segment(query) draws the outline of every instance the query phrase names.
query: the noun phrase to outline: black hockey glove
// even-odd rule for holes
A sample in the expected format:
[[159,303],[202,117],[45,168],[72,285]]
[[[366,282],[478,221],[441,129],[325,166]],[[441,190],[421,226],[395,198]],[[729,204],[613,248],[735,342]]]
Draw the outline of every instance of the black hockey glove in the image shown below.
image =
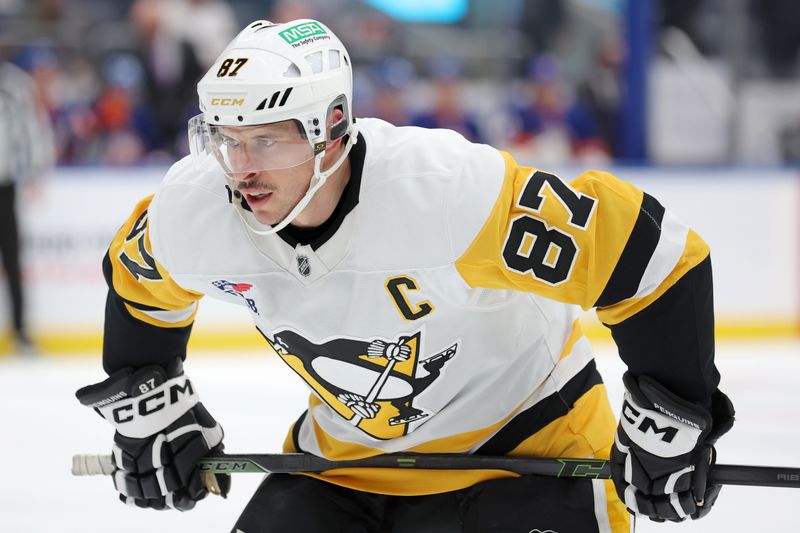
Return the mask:
[[615,441],[611,454],[612,475],[618,495],[632,513],[645,516],[655,521],[683,521],[688,515],[694,519],[703,517],[709,512],[719,493],[721,485],[707,485],[708,470],[715,460],[714,443],[733,426],[734,408],[727,396],[717,390],[712,397],[712,412],[676,396],[648,376],[635,377],[627,371],[622,378],[626,389]]
[[113,480],[122,502],[140,507],[159,509],[173,508],[183,511],[192,509],[195,503],[207,495],[209,486],[216,493],[226,497],[230,487],[230,477],[226,475],[206,476],[206,482],[196,466],[197,461],[209,453],[222,451],[223,430],[199,401],[192,384],[183,372],[181,359],[177,356],[167,368],[155,365],[135,370],[128,368],[116,372],[102,382],[82,388],[75,393],[82,404],[93,408],[116,428],[112,455],[115,467]]

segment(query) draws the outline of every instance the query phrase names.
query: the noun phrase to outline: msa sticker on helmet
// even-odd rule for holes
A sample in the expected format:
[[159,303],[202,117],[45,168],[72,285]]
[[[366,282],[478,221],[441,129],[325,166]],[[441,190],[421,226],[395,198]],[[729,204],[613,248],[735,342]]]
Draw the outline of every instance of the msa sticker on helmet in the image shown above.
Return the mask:
[[325,29],[319,24],[313,21],[298,24],[280,32],[279,35],[283,40],[294,47],[297,47],[321,39],[330,39]]

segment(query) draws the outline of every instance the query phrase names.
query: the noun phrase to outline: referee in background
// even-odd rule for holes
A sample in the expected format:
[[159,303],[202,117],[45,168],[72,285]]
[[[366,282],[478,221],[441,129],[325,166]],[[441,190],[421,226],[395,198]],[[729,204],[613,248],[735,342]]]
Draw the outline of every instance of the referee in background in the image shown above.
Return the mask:
[[35,351],[26,327],[20,261],[20,239],[17,219],[16,198],[19,189],[35,185],[54,165],[54,148],[52,128],[36,95],[36,89],[30,77],[15,65],[0,58],[0,254],[2,258],[2,267],[7,281],[13,330],[17,351],[21,354],[31,354]]

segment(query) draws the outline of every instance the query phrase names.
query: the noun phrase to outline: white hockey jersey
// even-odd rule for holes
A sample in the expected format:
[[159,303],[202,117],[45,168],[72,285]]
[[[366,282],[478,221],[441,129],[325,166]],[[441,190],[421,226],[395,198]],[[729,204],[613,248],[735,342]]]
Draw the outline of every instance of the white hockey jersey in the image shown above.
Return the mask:
[[[396,127],[376,119],[358,120],[363,158],[356,203],[332,235],[318,246],[295,244],[280,235],[259,236],[248,230],[229,202],[234,201],[221,174],[198,172],[189,158],[176,162],[153,199],[142,200],[111,246],[107,260],[112,289],[131,318],[159,329],[188,327],[202,294],[246,306],[265,340],[311,389],[308,410],[290,430],[285,450],[302,451],[334,459],[354,459],[385,452],[452,452],[607,458],[616,424],[578,319],[580,308],[601,307],[599,317],[612,327],[647,309],[709,255],[701,239],[645,193],[605,172],[587,172],[568,184],[549,173],[517,165],[509,155],[488,146],[471,144],[451,131]],[[493,471],[443,472],[371,469],[326,471],[321,478],[356,489],[393,494],[423,494],[457,489],[510,473]],[[608,490],[618,520],[628,520],[609,483]]]

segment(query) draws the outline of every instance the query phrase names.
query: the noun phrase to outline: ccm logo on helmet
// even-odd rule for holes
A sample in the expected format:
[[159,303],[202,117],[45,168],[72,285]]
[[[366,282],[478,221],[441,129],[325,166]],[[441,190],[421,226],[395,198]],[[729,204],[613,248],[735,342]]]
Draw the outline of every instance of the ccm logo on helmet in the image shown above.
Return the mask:
[[239,106],[244,105],[245,100],[242,98],[211,98],[211,105],[226,106]]
[[140,416],[147,416],[159,411],[168,405],[176,404],[181,400],[183,396],[192,396],[194,392],[190,381],[187,378],[183,384],[174,384],[170,386],[168,391],[162,390],[145,397],[139,398],[137,402],[118,407],[112,411],[112,415],[115,422],[120,424],[132,421],[135,417],[134,411]]
[[643,415],[626,400],[624,400],[622,408],[622,415],[631,425],[636,426],[641,417],[641,423],[637,426],[641,432],[646,434],[651,428],[654,434],[661,434],[661,440],[670,444],[678,432],[677,428],[669,426],[660,429],[652,418]]

